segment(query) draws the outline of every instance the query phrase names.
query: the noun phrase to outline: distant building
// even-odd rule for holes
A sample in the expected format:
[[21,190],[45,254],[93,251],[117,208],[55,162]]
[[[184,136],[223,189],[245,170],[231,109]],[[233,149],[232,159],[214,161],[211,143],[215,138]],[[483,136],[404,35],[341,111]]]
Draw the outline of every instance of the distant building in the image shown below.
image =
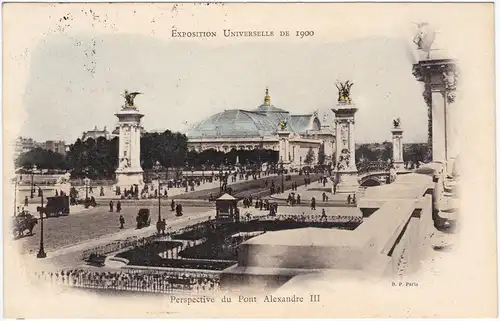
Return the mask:
[[46,150],[48,150],[65,155],[67,151],[67,146],[65,141],[59,141],[51,140],[44,142],[37,142],[31,138],[19,137],[16,140],[14,148],[14,159],[16,159],[20,154],[28,152],[36,148],[40,148]]
[[[328,123],[322,124],[316,113],[294,115],[283,109],[278,108],[271,104],[271,98],[267,89],[263,104],[250,110],[242,109],[225,110],[203,120],[186,132],[188,139],[188,149],[200,152],[209,149],[214,149],[218,151],[227,152],[233,149],[240,150],[268,149],[280,152],[280,159],[295,166],[303,163],[310,148],[312,148],[315,155],[315,161],[318,160],[318,153],[321,145],[323,145],[325,154],[325,162],[332,161],[332,157],[335,151],[335,133]],[[280,129],[280,124],[285,124],[285,129]],[[285,149],[285,141],[288,141],[287,146]],[[285,138],[284,133],[290,134]]]
[[42,147],[43,148],[50,151],[64,155],[66,154],[66,146],[65,141],[46,141]]
[[112,138],[112,134],[108,131],[106,126],[102,129],[98,129],[98,127],[96,125],[93,130],[83,132],[82,137],[82,141],[86,141],[87,139],[91,138],[95,140],[99,138],[99,137],[103,137],[107,139],[111,139]]
[[37,147],[38,147],[38,143],[32,139],[30,138],[18,137],[16,140],[14,148],[14,158],[16,159],[20,154],[25,153]]

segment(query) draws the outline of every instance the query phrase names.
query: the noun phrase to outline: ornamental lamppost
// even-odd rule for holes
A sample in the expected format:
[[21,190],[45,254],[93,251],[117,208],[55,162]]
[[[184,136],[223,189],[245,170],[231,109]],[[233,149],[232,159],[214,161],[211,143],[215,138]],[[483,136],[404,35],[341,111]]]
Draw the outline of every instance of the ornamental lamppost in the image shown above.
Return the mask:
[[89,196],[88,198],[88,189],[90,182],[90,180],[87,176],[84,180],[85,188],[86,196],[85,200],[88,200]]
[[34,197],[34,175],[38,170],[36,165],[33,165],[29,171],[29,172],[31,176],[31,183],[30,198],[33,199]]
[[281,181],[281,190],[283,194],[284,191],[284,172],[283,161],[281,158],[280,165]]
[[44,224],[43,226],[44,218],[44,206],[43,208],[44,202],[43,191],[40,187],[35,184],[36,185],[33,185],[38,187],[38,192],[41,198],[41,206],[37,208],[37,210],[40,214],[40,229],[41,227],[40,240],[39,251],[37,255],[37,258],[44,258],[46,257],[46,253],[44,249]]
[[188,187],[188,178],[187,171],[189,167],[188,162],[186,162],[186,165],[184,171],[186,173],[185,178],[185,192],[189,192]]
[[17,216],[17,202],[16,197],[17,199],[17,193],[19,178],[17,174],[16,174],[15,178],[15,182],[14,199],[14,217]]
[[159,161],[156,161],[155,166],[154,164],[153,168],[157,176],[158,184],[158,194],[157,192],[158,200],[158,222],[161,222],[161,189],[160,172],[162,168],[162,167]]

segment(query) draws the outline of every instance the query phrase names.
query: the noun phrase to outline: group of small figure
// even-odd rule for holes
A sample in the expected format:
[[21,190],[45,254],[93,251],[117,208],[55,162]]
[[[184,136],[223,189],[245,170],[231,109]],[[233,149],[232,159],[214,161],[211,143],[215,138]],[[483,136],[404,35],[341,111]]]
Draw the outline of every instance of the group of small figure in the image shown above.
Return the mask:
[[297,204],[301,204],[301,198],[299,194],[291,193],[290,193],[287,199],[287,204],[293,207],[293,206]]
[[352,197],[350,193],[347,197],[347,204],[354,204],[355,206],[356,202],[356,195],[354,194],[352,194]]
[[[275,184],[273,180],[271,183],[270,189],[270,193],[271,195],[276,193],[278,194],[282,193],[281,192],[280,186],[275,186]],[[265,181],[265,186],[268,187],[268,180]]]
[[176,212],[176,216],[182,216],[183,214],[183,209],[182,204],[176,204],[174,200],[172,200],[171,203],[171,211],[175,211]]
[[123,193],[121,192],[121,188],[118,186],[116,187],[115,192],[116,196],[121,195],[122,200],[123,199],[128,198],[133,198],[138,199],[139,195],[139,189],[137,185],[133,186],[132,185],[128,191],[125,187]]
[[[118,200],[116,204],[116,212],[119,213],[121,212],[121,202]],[[109,212],[113,212],[114,210],[114,204],[112,200],[109,203]]]
[[166,221],[167,220],[163,219],[159,221],[157,221],[156,226],[158,234],[159,235],[165,235],[166,225]]

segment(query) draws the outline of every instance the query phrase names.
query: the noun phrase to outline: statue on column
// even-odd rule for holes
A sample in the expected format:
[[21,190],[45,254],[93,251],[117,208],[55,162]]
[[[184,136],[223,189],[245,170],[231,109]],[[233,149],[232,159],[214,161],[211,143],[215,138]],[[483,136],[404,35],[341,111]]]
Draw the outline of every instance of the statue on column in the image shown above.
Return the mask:
[[338,102],[349,103],[353,102],[350,96],[350,91],[353,84],[349,80],[344,83],[338,82],[337,82],[336,86],[339,92],[338,97]]
[[122,95],[125,99],[125,104],[123,108],[136,109],[135,105],[134,104],[134,100],[136,96],[141,94],[143,94],[139,92],[135,92],[129,93],[128,90],[125,90],[123,95]]
[[430,51],[433,51],[432,47],[435,40],[436,32],[430,28],[429,24],[425,22],[421,23],[416,23],[418,29],[416,34],[413,39],[413,42],[417,45],[417,49],[423,52],[427,55],[426,59],[430,59]]
[[285,120],[281,121],[279,124],[280,130],[285,131],[287,127],[287,121]]
[[399,129],[401,124],[400,118],[399,117],[393,120],[393,125],[395,129]]

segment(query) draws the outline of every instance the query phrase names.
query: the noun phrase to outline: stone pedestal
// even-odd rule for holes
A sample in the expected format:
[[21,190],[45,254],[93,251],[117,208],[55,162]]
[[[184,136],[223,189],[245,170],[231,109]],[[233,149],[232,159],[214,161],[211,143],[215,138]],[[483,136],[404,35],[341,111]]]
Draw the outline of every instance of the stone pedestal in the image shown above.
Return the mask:
[[393,164],[397,172],[400,172],[405,170],[404,166],[403,151],[403,129],[397,127],[392,129],[392,135],[393,153],[392,151]]
[[335,176],[333,179],[333,184],[336,184],[336,193],[355,193],[358,189],[359,185],[356,165],[355,160],[355,141],[354,134],[355,114],[358,110],[353,103],[347,103],[339,102],[336,108],[331,110],[335,113],[336,135],[336,145]]
[[143,170],[140,164],[140,141],[142,128],[140,124],[141,119],[144,115],[140,113],[136,108],[124,108],[116,114],[119,120],[119,161],[117,170],[115,171],[116,175],[117,184],[121,189],[125,188],[129,189],[132,185],[138,185],[140,189],[144,185],[143,178]]

